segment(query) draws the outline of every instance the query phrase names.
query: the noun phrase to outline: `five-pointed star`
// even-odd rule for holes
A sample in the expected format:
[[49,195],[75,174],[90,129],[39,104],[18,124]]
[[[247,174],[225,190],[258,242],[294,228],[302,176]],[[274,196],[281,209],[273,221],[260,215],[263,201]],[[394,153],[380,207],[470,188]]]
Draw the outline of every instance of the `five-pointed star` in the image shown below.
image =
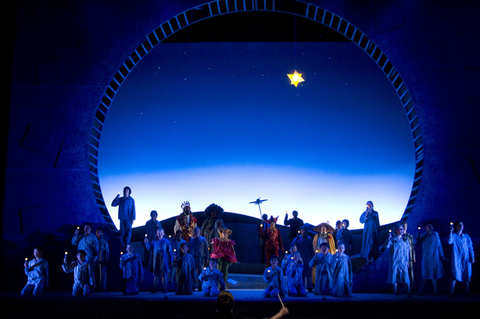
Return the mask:
[[302,74],[297,72],[296,69],[293,74],[287,74],[287,75],[291,81],[291,84],[295,85],[296,88],[298,84],[299,83],[305,81],[302,77]]

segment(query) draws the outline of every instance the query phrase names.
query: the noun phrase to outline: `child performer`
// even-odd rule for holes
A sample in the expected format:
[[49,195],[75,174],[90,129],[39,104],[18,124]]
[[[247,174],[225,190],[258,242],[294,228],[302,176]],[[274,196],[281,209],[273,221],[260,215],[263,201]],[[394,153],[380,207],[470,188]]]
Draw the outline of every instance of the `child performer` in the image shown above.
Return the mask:
[[397,283],[404,283],[408,297],[412,297],[410,291],[410,281],[408,272],[408,268],[410,253],[410,248],[408,242],[403,239],[402,236],[404,232],[404,228],[401,224],[397,224],[394,228],[395,237],[390,232],[390,238],[387,244],[386,248],[389,249],[389,272],[387,282],[388,283],[392,284],[393,295],[397,297]]
[[332,292],[334,296],[342,297],[345,296],[352,296],[353,274],[352,269],[352,265],[350,257],[344,253],[345,251],[345,244],[339,242],[338,247],[338,252],[334,256],[332,267],[333,277],[333,288]]
[[109,246],[107,241],[104,237],[104,231],[102,227],[96,228],[96,236],[98,241],[99,249],[99,254],[96,260],[96,267],[98,270],[99,278],[98,276],[99,282],[99,291],[106,291],[107,273],[107,265],[109,258]]
[[353,237],[351,233],[348,229],[349,225],[349,221],[345,218],[342,222],[342,228],[338,230],[336,240],[337,238],[337,248],[340,243],[343,243],[345,246],[345,252],[343,252],[349,256],[352,254],[353,250]]
[[278,256],[279,249],[284,250],[283,244],[280,232],[276,227],[276,223],[278,219],[278,215],[275,219],[272,215],[269,221],[268,221],[270,226],[266,229],[263,227],[260,229],[261,235],[265,235],[266,239],[265,244],[265,253],[267,262],[267,266],[271,256]]
[[[294,255],[297,251],[297,247],[296,245],[292,243],[288,252],[285,253],[284,258],[282,261],[281,266],[282,269],[286,271],[287,268],[290,263],[294,261]],[[300,256],[300,261],[303,265],[303,260]]]
[[218,231],[221,238],[216,238],[212,239],[213,250],[210,257],[217,259],[218,264],[218,268],[223,275],[225,283],[227,282],[228,278],[228,268],[231,263],[236,263],[237,261],[234,248],[235,242],[228,238],[232,231],[226,228],[220,228]]
[[125,285],[124,294],[127,295],[139,294],[139,286],[143,279],[144,272],[139,254],[135,253],[133,245],[130,243],[128,243],[126,248],[128,253],[121,255],[119,267],[123,270],[123,277],[125,281]]
[[158,285],[159,279],[161,278],[162,285],[164,294],[168,292],[167,285],[168,281],[167,279],[169,266],[173,260],[172,252],[170,242],[164,238],[164,230],[161,228],[156,231],[156,237],[150,244],[147,237],[145,237],[144,242],[146,248],[150,251],[149,266],[149,270],[153,273],[154,277],[154,281],[152,291],[152,293],[156,293]]
[[318,295],[322,294],[326,294],[330,295],[332,291],[333,285],[333,281],[331,269],[331,265],[333,261],[333,255],[329,251],[330,248],[328,243],[322,243],[319,248],[320,252],[317,251],[312,259],[309,264],[312,267],[316,266],[316,277],[314,290],[314,294]]
[[283,297],[284,295],[284,275],[282,269],[278,265],[278,257],[273,254],[270,258],[270,264],[271,266],[265,269],[263,277],[264,277],[264,280],[268,285],[263,294],[266,299],[270,297],[275,298],[279,295]]
[[452,247],[451,269],[452,275],[450,283],[450,295],[453,296],[456,281],[465,282],[465,292],[466,296],[470,296],[469,285],[472,273],[472,264],[475,262],[473,246],[470,236],[464,233],[464,225],[462,221],[459,220],[454,223],[449,236],[448,242]]
[[210,258],[209,267],[205,268],[200,275],[199,278],[202,282],[202,287],[203,295],[206,297],[210,296],[214,297],[218,296],[219,292],[218,286],[220,285],[220,291],[225,291],[225,284],[222,273],[217,269],[217,260],[214,258]]
[[195,269],[195,288],[196,286],[200,292],[200,288],[201,290],[200,282],[198,278],[204,268],[206,256],[208,255],[208,244],[206,238],[200,235],[200,228],[196,227],[193,232],[194,236],[189,239],[188,243],[189,251],[194,259]]
[[[180,253],[180,248],[181,244],[185,243],[186,245],[186,241],[183,238],[183,233],[181,230],[177,230],[174,238],[171,242],[172,249],[173,253],[173,258],[175,259]],[[172,284],[176,285],[176,263],[172,262],[170,281],[171,279]]]
[[186,243],[182,243],[180,246],[180,253],[174,257],[174,262],[176,265],[176,278],[177,288],[175,294],[180,295],[193,295],[193,287],[195,278],[194,261],[193,257],[188,253],[188,247]]
[[72,292],[72,296],[88,296],[92,294],[93,281],[90,270],[90,264],[86,260],[86,252],[83,250],[79,250],[77,253],[77,260],[68,265],[67,255],[65,255],[62,267],[65,273],[74,272],[74,282]]
[[24,267],[24,271],[27,276],[28,280],[26,285],[21,292],[22,295],[28,295],[33,294],[33,296],[39,296],[42,294],[44,286],[48,287],[49,277],[49,266],[47,261],[42,258],[43,250],[40,246],[36,246],[33,251],[34,259],[27,261],[27,257],[25,260]]
[[308,293],[305,288],[303,278],[304,265],[299,252],[294,252],[292,261],[286,267],[286,274],[287,280],[288,294],[293,297],[298,296],[302,297],[306,297]]

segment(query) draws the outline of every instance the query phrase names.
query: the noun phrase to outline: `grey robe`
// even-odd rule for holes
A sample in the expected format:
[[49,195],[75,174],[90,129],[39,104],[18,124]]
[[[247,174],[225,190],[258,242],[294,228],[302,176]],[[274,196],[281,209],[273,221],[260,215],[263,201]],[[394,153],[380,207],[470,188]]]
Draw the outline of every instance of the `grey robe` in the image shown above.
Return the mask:
[[336,254],[333,261],[332,266],[332,275],[334,284],[333,285],[332,294],[339,297],[346,296],[351,296],[352,292],[353,276],[351,259],[348,255],[344,254],[340,256]]
[[441,260],[444,256],[442,247],[439,236],[437,232],[432,231],[430,235],[426,232],[421,234],[417,242],[422,244],[422,254],[421,277],[423,279],[439,279],[444,277],[444,270],[442,265]]
[[448,243],[452,245],[452,251],[451,266],[452,276],[455,280],[462,281],[470,281],[472,273],[472,262],[474,258],[474,252],[473,248],[472,241],[469,235],[465,234],[459,235],[456,233],[454,233],[449,235]]
[[316,266],[316,280],[314,289],[314,293],[318,295],[321,294],[331,294],[333,287],[332,269],[331,265],[333,261],[333,255],[329,253],[325,255],[318,253],[312,259],[309,264],[311,268],[312,267]]
[[389,271],[387,279],[387,283],[391,284],[398,283],[403,283],[410,284],[410,281],[408,272],[408,268],[410,252],[410,247],[407,241],[402,238],[398,239],[399,238],[395,237],[389,240],[386,247],[389,252]]
[[378,254],[379,246],[378,242],[380,225],[379,222],[379,216],[377,211],[373,210],[366,217],[366,211],[361,215],[360,220],[361,223],[364,224],[362,247],[361,256],[365,258],[373,257],[376,258]]

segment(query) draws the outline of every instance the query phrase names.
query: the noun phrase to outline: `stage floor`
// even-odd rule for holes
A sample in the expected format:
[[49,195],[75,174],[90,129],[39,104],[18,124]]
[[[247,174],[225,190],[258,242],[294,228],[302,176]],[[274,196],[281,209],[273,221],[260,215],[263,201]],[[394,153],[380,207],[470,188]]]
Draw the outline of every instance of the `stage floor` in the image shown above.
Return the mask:
[[[202,296],[201,291],[189,296],[178,296],[173,293],[159,293],[141,292],[137,295],[131,296],[125,296],[119,292],[97,292],[89,297],[71,297],[69,292],[47,292],[40,298],[28,297],[23,297],[18,293],[0,293],[2,318],[24,318],[28,317],[43,318],[194,318],[207,318],[214,313],[216,298]],[[423,318],[434,317],[443,318],[450,316],[456,318],[479,318],[480,296],[475,295],[467,298],[460,294],[451,299],[448,295],[436,296],[428,294],[407,299],[405,295],[394,297],[389,294],[356,294],[348,298],[341,298],[329,296],[318,296],[311,293],[305,298],[295,298],[287,296],[281,300],[291,313],[286,318]],[[263,298],[261,289],[236,289],[230,290],[234,297],[237,312],[246,317],[253,318],[267,318],[273,316],[280,309],[281,305],[279,298]]]

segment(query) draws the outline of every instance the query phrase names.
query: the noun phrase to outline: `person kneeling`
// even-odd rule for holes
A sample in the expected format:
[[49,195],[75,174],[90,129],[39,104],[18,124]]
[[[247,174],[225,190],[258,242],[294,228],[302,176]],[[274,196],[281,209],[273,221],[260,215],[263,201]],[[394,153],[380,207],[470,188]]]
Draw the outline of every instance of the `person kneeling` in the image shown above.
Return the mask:
[[[218,296],[220,292],[225,290],[225,282],[223,278],[223,274],[217,269],[217,259],[211,258],[209,262],[209,267],[205,268],[200,275],[199,278],[202,282],[202,287],[203,295],[207,297],[210,296],[214,297]],[[218,287],[220,284],[220,291],[219,291]]]
[[264,270],[264,280],[268,285],[263,294],[263,296],[267,298],[270,297],[276,297],[279,295],[283,297],[284,295],[284,287],[283,283],[284,277],[282,269],[278,265],[278,257],[274,255],[270,256],[270,262],[271,266]]
[[65,273],[74,272],[74,282],[72,292],[72,296],[88,296],[92,294],[92,288],[93,284],[92,279],[90,268],[90,264],[85,260],[86,254],[85,250],[79,250],[77,253],[77,260],[68,265],[68,260],[66,254],[62,267]]
[[303,274],[304,266],[301,260],[300,253],[296,251],[291,258],[293,258],[286,268],[287,283],[288,289],[288,294],[293,297],[299,296],[302,297],[306,297],[308,294],[305,288],[303,281]]

